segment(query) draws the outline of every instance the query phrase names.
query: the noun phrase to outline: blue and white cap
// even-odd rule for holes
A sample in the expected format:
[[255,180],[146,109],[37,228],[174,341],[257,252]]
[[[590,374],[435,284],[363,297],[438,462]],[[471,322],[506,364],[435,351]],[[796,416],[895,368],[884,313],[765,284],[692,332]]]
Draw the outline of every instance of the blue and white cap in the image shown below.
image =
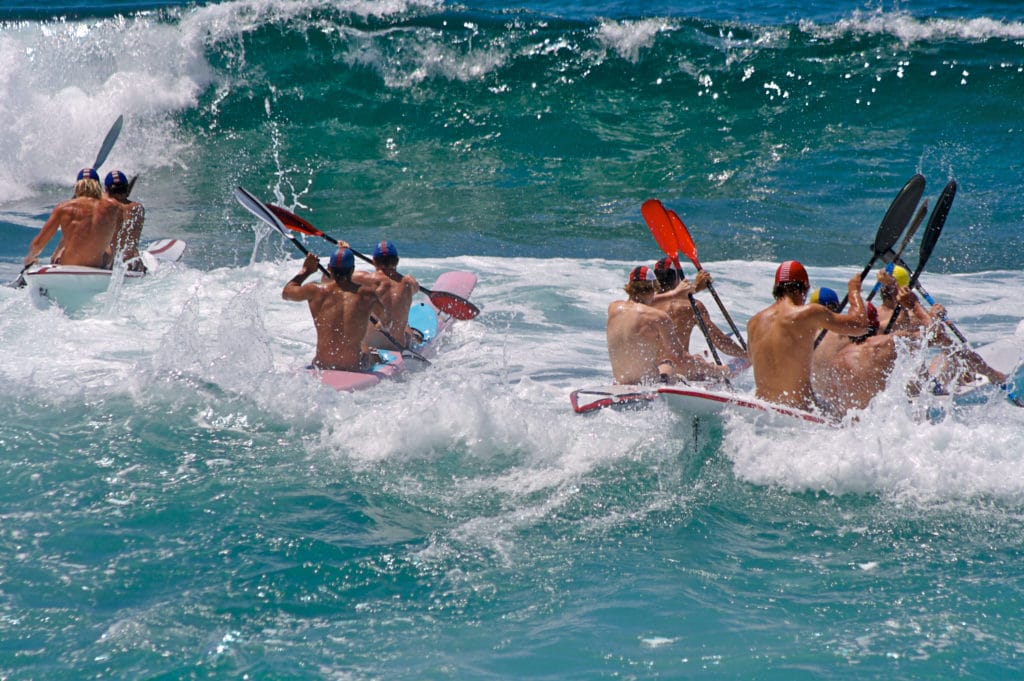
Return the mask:
[[398,257],[398,251],[392,241],[380,241],[375,247],[373,253],[373,258],[378,259],[376,258]]
[[75,181],[80,181],[84,179],[90,180],[94,180],[99,181],[99,176],[97,171],[94,168],[88,167],[80,170],[77,176],[77,180]]
[[353,270],[355,266],[355,261],[353,252],[347,248],[337,250],[331,257],[329,263],[329,269],[339,271]]

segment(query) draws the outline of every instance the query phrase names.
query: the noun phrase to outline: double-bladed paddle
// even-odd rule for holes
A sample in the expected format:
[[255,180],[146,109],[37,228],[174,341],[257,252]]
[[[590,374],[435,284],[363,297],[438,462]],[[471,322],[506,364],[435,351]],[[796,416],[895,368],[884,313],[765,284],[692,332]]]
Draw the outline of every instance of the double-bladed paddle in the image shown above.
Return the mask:
[[[693,264],[698,272],[702,271],[702,267],[697,255],[696,246],[684,223],[675,211],[669,210],[668,215],[680,249]],[[746,350],[748,349],[740,331],[732,319],[711,283],[709,281],[708,288],[742,348]]]
[[[123,126],[123,114],[117,118],[105,137],[98,152],[92,168],[98,172],[99,168],[107,158],[115,143],[120,133]],[[24,274],[29,266],[24,266],[16,278],[5,285],[14,288],[19,288],[26,285]]]
[[[664,253],[671,259],[681,276],[682,272],[678,257],[680,245],[670,217],[668,213],[660,201],[656,199],[649,199],[642,204],[641,213],[655,240]],[[709,330],[697,306],[695,298],[692,294],[687,294],[695,316],[701,330],[706,340],[715,362],[719,365],[723,364],[715,346],[711,339]],[[726,384],[729,385],[729,380],[725,379]]]
[[[872,246],[872,257],[860,275],[860,282],[864,280],[878,259],[883,257],[895,244],[911,219],[924,191],[925,185],[925,178],[920,174],[915,174],[907,182],[897,195],[883,217]],[[823,329],[815,340],[814,347],[819,345],[827,333],[827,329]],[[848,294],[841,299],[839,310],[844,309],[848,301]]]
[[[891,250],[883,256],[883,260],[890,263],[895,263],[900,265],[906,267],[901,258],[902,254],[911,240],[927,213],[928,203],[927,199],[922,203],[909,227],[906,232],[898,250],[894,254]],[[876,281],[869,295],[864,301],[871,301],[880,289],[880,282]]]
[[[918,263],[910,278],[908,287],[914,289],[919,278],[929,258],[940,235],[956,194],[957,184],[955,180],[951,180],[944,188],[930,217],[919,247]],[[897,320],[902,308],[897,304],[884,331],[886,334],[890,333]]]
[[[471,320],[478,316],[480,312],[479,308],[468,300],[453,293],[442,291],[434,291],[419,284],[420,290],[430,298],[432,304],[439,310],[458,320]],[[336,239],[320,230],[307,221],[284,208],[273,204],[267,204],[267,208],[288,228],[308,235],[320,237],[333,244],[339,244]],[[373,264],[372,259],[350,247],[353,254],[368,263]]]
[[[267,206],[245,189],[239,186],[234,191],[234,195],[237,201],[254,215],[272,227],[284,237],[291,241],[293,245],[305,255],[309,254],[308,250],[289,232],[277,217]],[[429,360],[410,348],[400,343],[382,328],[378,328],[382,334],[396,347],[409,354],[413,357],[429,365]],[[318,262],[318,268],[324,275],[333,278],[331,274]],[[370,322],[377,323],[376,319],[371,315]]]

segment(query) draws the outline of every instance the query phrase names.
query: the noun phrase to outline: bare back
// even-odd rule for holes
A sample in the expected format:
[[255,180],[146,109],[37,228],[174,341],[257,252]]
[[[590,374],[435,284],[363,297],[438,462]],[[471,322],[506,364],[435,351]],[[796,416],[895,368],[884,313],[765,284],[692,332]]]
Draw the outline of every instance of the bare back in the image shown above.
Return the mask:
[[374,306],[378,301],[375,288],[371,285],[341,285],[325,277],[323,282],[286,286],[282,296],[287,300],[307,300],[317,334],[317,349],[313,364],[321,369],[352,370],[366,369],[363,350],[363,336]]
[[609,305],[606,329],[608,350],[615,382],[622,384],[635,384],[659,380],[658,364],[665,360],[676,361],[681,351],[681,347],[674,334],[673,324],[666,313],[644,304],[631,301],[615,301]]
[[79,265],[99,268],[106,266],[105,256],[112,238],[123,222],[123,215],[117,204],[107,200],[82,196],[58,204],[36,238],[31,242],[26,264],[35,260],[59,228],[62,232],[61,244],[54,256],[54,261],[64,265]]
[[823,307],[816,305],[798,305],[787,297],[777,299],[771,306],[754,315],[748,322],[748,349],[753,368],[757,396],[763,399],[804,409],[811,409],[815,404],[811,376],[811,356],[814,341],[819,329],[818,312],[828,312]]
[[130,260],[139,257],[138,247],[145,218],[144,206],[137,202],[127,201],[122,203],[114,199],[108,199],[117,205],[122,214],[122,225],[115,233],[110,242],[109,251],[112,260],[120,252],[122,260]]
[[851,409],[865,409],[873,397],[884,389],[897,357],[893,335],[875,335],[859,343],[851,343],[841,349],[832,359],[821,380],[816,382],[822,402],[828,406],[829,410],[840,416]]
[[[393,338],[407,345],[412,342],[408,325],[408,318],[414,296],[419,290],[418,282],[411,275],[402,275],[392,270],[377,270],[371,273],[356,273],[356,282],[372,282],[377,288],[380,301],[373,311],[385,333]],[[397,349],[384,333],[371,326],[367,329],[366,341],[370,346]]]

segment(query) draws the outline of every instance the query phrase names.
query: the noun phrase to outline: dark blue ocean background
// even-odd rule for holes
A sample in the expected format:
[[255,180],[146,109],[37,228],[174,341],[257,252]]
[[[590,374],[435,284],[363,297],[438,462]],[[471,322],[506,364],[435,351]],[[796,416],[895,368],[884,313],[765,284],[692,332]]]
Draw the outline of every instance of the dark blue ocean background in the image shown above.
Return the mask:
[[[230,2],[16,2],[0,6],[0,279],[12,281],[34,235],[122,113],[125,125],[103,168],[139,176],[132,195],[146,205],[148,238],[176,237],[190,244],[182,262],[140,282],[116,286],[83,316],[34,308],[20,289],[0,289],[0,678],[649,679],[1003,679],[1021,676],[1022,534],[1021,410],[996,401],[935,416],[941,404],[908,401],[894,388],[845,430],[759,429],[739,418],[700,427],[665,408],[581,418],[568,406],[570,389],[610,382],[603,319],[629,268],[661,256],[639,213],[642,201],[657,197],[683,217],[727,307],[741,325],[770,300],[771,272],[783,258],[803,260],[816,283],[839,287],[864,265],[884,210],[910,175],[924,173],[931,204],[950,178],[960,189],[923,280],[974,344],[1022,346],[1024,6],[1009,2],[525,2],[246,0]],[[350,396],[323,389],[299,370],[314,352],[308,311],[280,299],[280,287],[297,271],[299,254],[233,201],[239,184],[365,251],[385,237],[398,243],[403,267],[429,285],[445,269],[476,271],[481,318],[456,325],[431,369]],[[310,238],[306,245],[326,256],[329,244]]]

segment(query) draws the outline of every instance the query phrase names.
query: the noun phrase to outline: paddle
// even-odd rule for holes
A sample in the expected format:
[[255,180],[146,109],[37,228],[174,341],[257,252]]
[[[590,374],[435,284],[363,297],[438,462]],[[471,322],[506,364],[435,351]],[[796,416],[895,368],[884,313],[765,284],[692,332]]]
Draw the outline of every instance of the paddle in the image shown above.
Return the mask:
[[[420,290],[428,296],[434,306],[439,310],[458,320],[472,320],[481,313],[477,306],[466,299],[453,293],[442,291],[434,291],[419,284]],[[267,204],[268,209],[278,217],[287,228],[306,234],[322,238],[331,243],[336,245],[338,241],[320,230],[307,221],[284,208],[273,204]],[[368,263],[373,264],[372,259],[350,247],[353,254]]]
[[[697,255],[696,247],[685,225],[677,214],[669,209],[668,215],[680,249],[692,262],[698,272],[702,271],[702,267]],[[735,335],[741,347],[746,350],[748,349],[741,333],[732,319],[711,283],[709,281],[708,288]]]
[[123,115],[119,115],[104,139],[92,168],[98,171],[99,167],[104,163],[119,135],[123,125]]
[[[239,203],[257,217],[272,227],[288,240],[305,255],[309,254],[308,250],[290,233],[286,229],[282,223],[268,207],[246,190],[239,186],[234,190],[234,196]],[[404,352],[408,352],[412,357],[430,365],[429,360],[410,348],[400,343],[382,328],[378,328],[382,334],[396,347],[400,348]],[[334,278],[322,265],[318,263],[318,269],[326,276]],[[379,323],[371,314],[370,321],[375,324]]]
[[[908,287],[914,289],[940,235],[956,194],[957,184],[953,179],[944,188],[931,215],[919,248],[918,264],[911,276]],[[890,333],[901,311],[901,306],[897,304],[883,333]]]
[[[907,226],[923,194],[925,186],[925,178],[920,174],[915,174],[907,182],[890,205],[885,214],[878,229],[872,249],[872,257],[861,273],[859,278],[862,283],[877,260],[885,255],[897,241]],[[823,329],[816,339],[814,344],[815,348],[820,344],[827,333],[827,329]],[[844,309],[848,301],[848,293],[840,301],[839,312]]]
[[[641,213],[655,240],[664,253],[673,261],[677,271],[681,276],[682,271],[678,258],[679,243],[669,215],[660,201],[656,199],[649,199],[642,204]],[[713,357],[717,365],[723,365],[715,346],[711,339],[707,326],[696,304],[696,300],[692,294],[687,295],[697,321]],[[731,387],[731,382],[726,378],[725,383]]]
[[[97,170],[107,158],[118,137],[123,126],[123,115],[119,115],[105,137],[98,152],[92,168]],[[17,288],[24,287],[27,283],[24,278],[24,274],[30,265],[25,265],[14,280],[6,284],[7,287]]]
[[[943,312],[940,318],[960,341],[964,344],[968,343],[966,338],[954,322]],[[918,280],[911,285],[925,298],[928,304],[933,306],[937,303]],[[909,270],[908,266],[897,253],[893,258],[894,263]],[[953,182],[953,187],[950,191],[949,203],[951,204],[956,188]]]
[[[928,205],[928,201],[924,200],[920,207],[905,235],[898,250],[894,254],[891,250],[883,256],[883,260],[889,263],[895,262],[905,267],[901,259],[902,254],[923,220],[927,213]],[[877,293],[880,289],[880,282],[876,281],[869,295],[865,300],[870,301]]]

